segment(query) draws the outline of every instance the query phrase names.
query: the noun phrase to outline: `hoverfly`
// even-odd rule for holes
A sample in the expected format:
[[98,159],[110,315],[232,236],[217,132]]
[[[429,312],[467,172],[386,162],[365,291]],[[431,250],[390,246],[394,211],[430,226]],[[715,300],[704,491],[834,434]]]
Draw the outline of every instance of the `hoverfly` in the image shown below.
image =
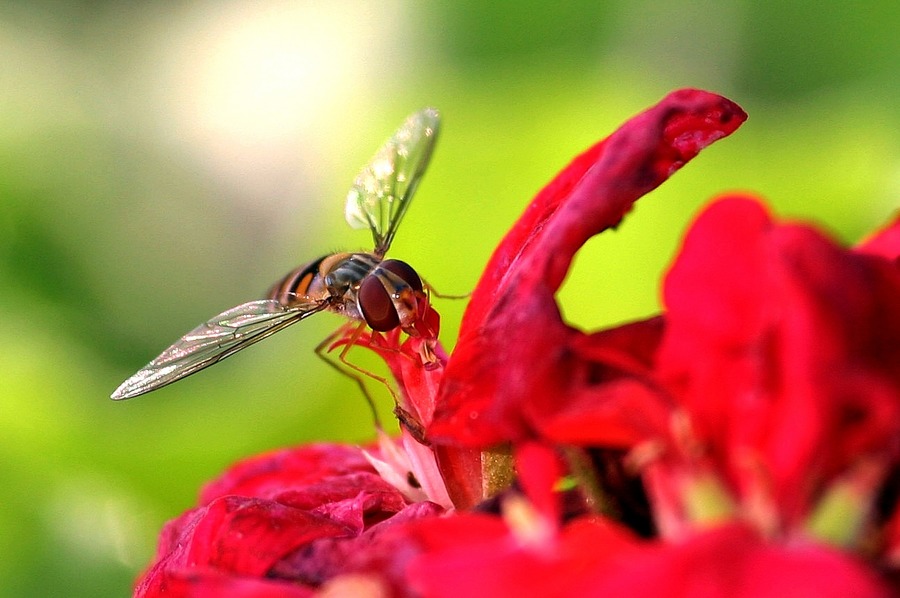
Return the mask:
[[[344,216],[352,228],[369,228],[374,240],[373,252],[346,252],[323,256],[295,269],[270,288],[266,299],[248,302],[225,311],[190,331],[118,387],[110,397],[115,400],[128,399],[162,387],[199,371],[315,313],[326,311],[338,313],[358,323],[341,357],[359,336],[365,326],[381,333],[399,328],[410,336],[424,337],[433,344],[437,331],[425,322],[429,301],[425,285],[413,268],[400,260],[384,259],[427,166],[438,135],[440,117],[435,109],[427,108],[411,115],[359,173],[347,196]],[[317,347],[317,352],[341,334],[340,329]],[[422,359],[429,360],[426,349]]]

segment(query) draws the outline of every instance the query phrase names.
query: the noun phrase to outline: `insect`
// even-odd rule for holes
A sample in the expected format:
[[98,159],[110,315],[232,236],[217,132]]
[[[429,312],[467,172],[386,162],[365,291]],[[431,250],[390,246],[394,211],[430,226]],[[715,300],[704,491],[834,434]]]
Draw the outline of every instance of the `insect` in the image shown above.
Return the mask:
[[[368,228],[374,238],[373,252],[345,252],[323,256],[293,270],[271,288],[266,299],[248,302],[225,311],[190,331],[118,387],[110,397],[115,400],[128,399],[162,387],[199,371],[315,313],[329,311],[343,315],[356,323],[341,354],[342,362],[346,352],[368,325],[373,331],[384,332],[399,328],[410,336],[426,338],[422,357],[426,363],[435,357],[427,347],[433,347],[437,332],[425,316],[430,308],[426,286],[412,267],[400,260],[384,259],[428,164],[438,135],[440,118],[436,109],[427,108],[411,115],[359,173],[347,196],[344,216],[352,228]],[[319,345],[317,353],[349,330],[342,327]],[[358,380],[368,400],[364,385]]]

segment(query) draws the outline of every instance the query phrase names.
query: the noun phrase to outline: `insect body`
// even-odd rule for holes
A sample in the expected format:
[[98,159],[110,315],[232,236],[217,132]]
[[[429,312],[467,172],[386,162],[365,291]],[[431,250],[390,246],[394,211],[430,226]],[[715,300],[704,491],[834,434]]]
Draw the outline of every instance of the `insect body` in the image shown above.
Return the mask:
[[413,326],[417,319],[419,302],[424,296],[423,284],[417,273],[407,264],[399,260],[382,260],[377,254],[361,253],[339,253],[320,258],[291,272],[269,290],[268,298],[290,307],[299,301],[301,305],[316,297],[325,308],[342,314],[352,319],[364,321],[374,330],[384,332],[400,326],[407,334],[418,335]]
[[353,228],[368,228],[372,233],[375,246],[371,253],[338,253],[324,256],[292,271],[271,288],[266,299],[248,302],[223,312],[189,332],[117,388],[110,398],[117,400],[131,398],[169,384],[207,367],[312,314],[322,311],[336,312],[382,333],[398,328],[407,334],[432,340],[436,333],[426,320],[428,297],[421,279],[412,267],[399,260],[384,258],[427,165],[437,137],[440,116],[436,110],[428,108],[411,115],[358,175],[347,197],[344,217]]

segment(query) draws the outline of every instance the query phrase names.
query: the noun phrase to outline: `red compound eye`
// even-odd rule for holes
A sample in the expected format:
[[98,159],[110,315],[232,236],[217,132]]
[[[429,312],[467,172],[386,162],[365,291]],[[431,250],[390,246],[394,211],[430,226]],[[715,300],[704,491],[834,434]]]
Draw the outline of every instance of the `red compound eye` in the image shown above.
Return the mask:
[[357,304],[367,324],[375,331],[384,332],[394,329],[399,325],[399,317],[388,292],[377,276],[371,275],[365,278],[360,285],[357,295]]
[[403,261],[392,259],[388,259],[379,264],[379,268],[386,270],[397,276],[407,284],[415,291],[419,292],[423,292],[423,285],[420,278],[413,268]]

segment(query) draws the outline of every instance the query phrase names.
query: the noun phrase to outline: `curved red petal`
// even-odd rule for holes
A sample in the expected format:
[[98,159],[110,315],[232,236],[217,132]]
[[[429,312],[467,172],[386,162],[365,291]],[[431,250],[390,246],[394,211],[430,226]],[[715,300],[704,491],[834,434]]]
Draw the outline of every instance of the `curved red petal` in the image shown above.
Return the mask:
[[456,349],[444,374],[429,438],[446,443],[482,446],[525,436],[532,425],[524,418],[523,403],[534,396],[565,396],[577,376],[578,360],[572,360],[568,347],[580,334],[563,324],[554,295],[569,268],[573,256],[588,238],[618,224],[638,198],[653,189],[710,143],[733,132],[747,117],[741,108],[721,96],[698,90],[679,90],[667,96],[659,104],[628,121],[613,134],[578,157],[539,193],[494,253],[465,313]]
[[561,284],[573,256],[589,238],[618,224],[636,200],[662,183],[707,146],[737,129],[746,119],[746,113],[735,103],[718,95],[696,89],[684,89],[670,93],[656,105],[626,122],[607,138],[599,142],[577,157],[537,195],[492,255],[477,286],[464,316],[461,336],[497,311],[506,294],[516,295],[523,276],[531,275],[541,280],[554,292]]

